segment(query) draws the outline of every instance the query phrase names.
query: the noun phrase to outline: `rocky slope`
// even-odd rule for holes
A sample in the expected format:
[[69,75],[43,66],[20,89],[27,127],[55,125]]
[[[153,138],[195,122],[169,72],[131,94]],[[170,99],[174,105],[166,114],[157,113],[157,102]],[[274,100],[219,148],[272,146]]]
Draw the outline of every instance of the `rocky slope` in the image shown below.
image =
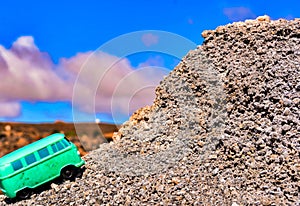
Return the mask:
[[[268,17],[262,17],[255,20],[236,23],[218,27],[216,30],[203,32],[204,41],[203,45],[188,53],[181,62],[161,83],[156,90],[157,96],[153,106],[140,109],[123,126],[115,137],[113,143],[105,144],[85,157],[87,164],[83,177],[75,182],[66,182],[60,185],[52,184],[52,189],[34,195],[31,199],[15,203],[17,205],[31,204],[92,205],[180,205],[300,205],[300,63],[300,19],[270,21]],[[0,201],[5,197],[0,196]]]

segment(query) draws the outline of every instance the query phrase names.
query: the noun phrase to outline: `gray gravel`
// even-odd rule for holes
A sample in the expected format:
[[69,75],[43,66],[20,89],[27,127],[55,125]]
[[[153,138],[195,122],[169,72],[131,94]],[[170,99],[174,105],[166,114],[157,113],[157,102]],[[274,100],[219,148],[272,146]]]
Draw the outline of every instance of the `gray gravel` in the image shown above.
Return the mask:
[[[156,90],[156,99],[153,105],[139,110],[122,127],[112,143],[104,144],[97,150],[84,157],[87,162],[83,177],[73,182],[65,182],[59,185],[53,184],[51,189],[35,195],[31,198],[14,204],[17,205],[167,205],[300,205],[300,47],[300,19],[271,21],[265,17],[257,20],[236,23],[218,27],[216,30],[203,32],[204,41],[203,45],[188,53],[181,62],[161,83]],[[0,196],[1,202],[5,196]]]

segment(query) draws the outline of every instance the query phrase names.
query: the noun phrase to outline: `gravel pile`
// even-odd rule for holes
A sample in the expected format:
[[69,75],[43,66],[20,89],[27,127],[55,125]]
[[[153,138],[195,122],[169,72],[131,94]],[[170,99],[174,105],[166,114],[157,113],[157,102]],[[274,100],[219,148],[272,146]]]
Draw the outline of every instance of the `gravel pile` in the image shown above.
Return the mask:
[[[206,31],[202,34],[205,39],[203,45],[188,53],[177,67],[161,82],[156,91],[156,100],[152,106],[140,109],[122,127],[111,143],[105,144],[85,157],[87,164],[82,178],[72,182],[65,182],[60,185],[52,184],[52,189],[33,195],[32,199],[14,203],[18,205],[34,204],[39,205],[98,205],[183,205],[300,205],[300,48],[300,19],[270,21],[268,17],[261,17],[256,20],[235,23],[219,27],[213,31]],[[0,196],[0,201],[5,197]]]

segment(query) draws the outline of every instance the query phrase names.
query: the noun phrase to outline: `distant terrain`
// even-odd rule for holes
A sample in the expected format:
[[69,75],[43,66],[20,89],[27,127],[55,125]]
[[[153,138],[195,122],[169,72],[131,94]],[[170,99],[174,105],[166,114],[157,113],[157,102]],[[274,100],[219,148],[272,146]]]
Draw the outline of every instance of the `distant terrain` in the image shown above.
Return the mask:
[[73,123],[68,123],[60,122],[52,123],[32,124],[18,123],[0,122],[0,157],[10,152],[26,145],[30,143],[54,133],[64,133],[68,139],[75,143],[79,149],[81,155],[85,155],[89,151],[98,147],[103,141],[102,136],[105,140],[110,141],[114,132],[118,130],[117,126],[112,124],[100,123],[98,125],[101,130],[95,130],[95,123],[81,123],[79,128],[84,128],[83,133],[78,136]]

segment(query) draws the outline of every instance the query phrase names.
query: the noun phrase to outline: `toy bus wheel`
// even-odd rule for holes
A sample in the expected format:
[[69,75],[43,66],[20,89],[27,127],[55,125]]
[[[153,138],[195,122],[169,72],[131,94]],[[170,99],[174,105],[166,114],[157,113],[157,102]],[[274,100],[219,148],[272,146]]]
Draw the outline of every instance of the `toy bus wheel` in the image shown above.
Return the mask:
[[76,175],[76,168],[73,166],[69,166],[65,167],[61,172],[61,175],[64,180],[71,180],[75,179]]
[[33,192],[28,188],[26,188],[22,190],[17,193],[17,197],[21,199],[26,199],[30,197],[31,196],[31,192]]
[[76,168],[76,177],[82,177],[83,173],[83,170],[80,168]]

